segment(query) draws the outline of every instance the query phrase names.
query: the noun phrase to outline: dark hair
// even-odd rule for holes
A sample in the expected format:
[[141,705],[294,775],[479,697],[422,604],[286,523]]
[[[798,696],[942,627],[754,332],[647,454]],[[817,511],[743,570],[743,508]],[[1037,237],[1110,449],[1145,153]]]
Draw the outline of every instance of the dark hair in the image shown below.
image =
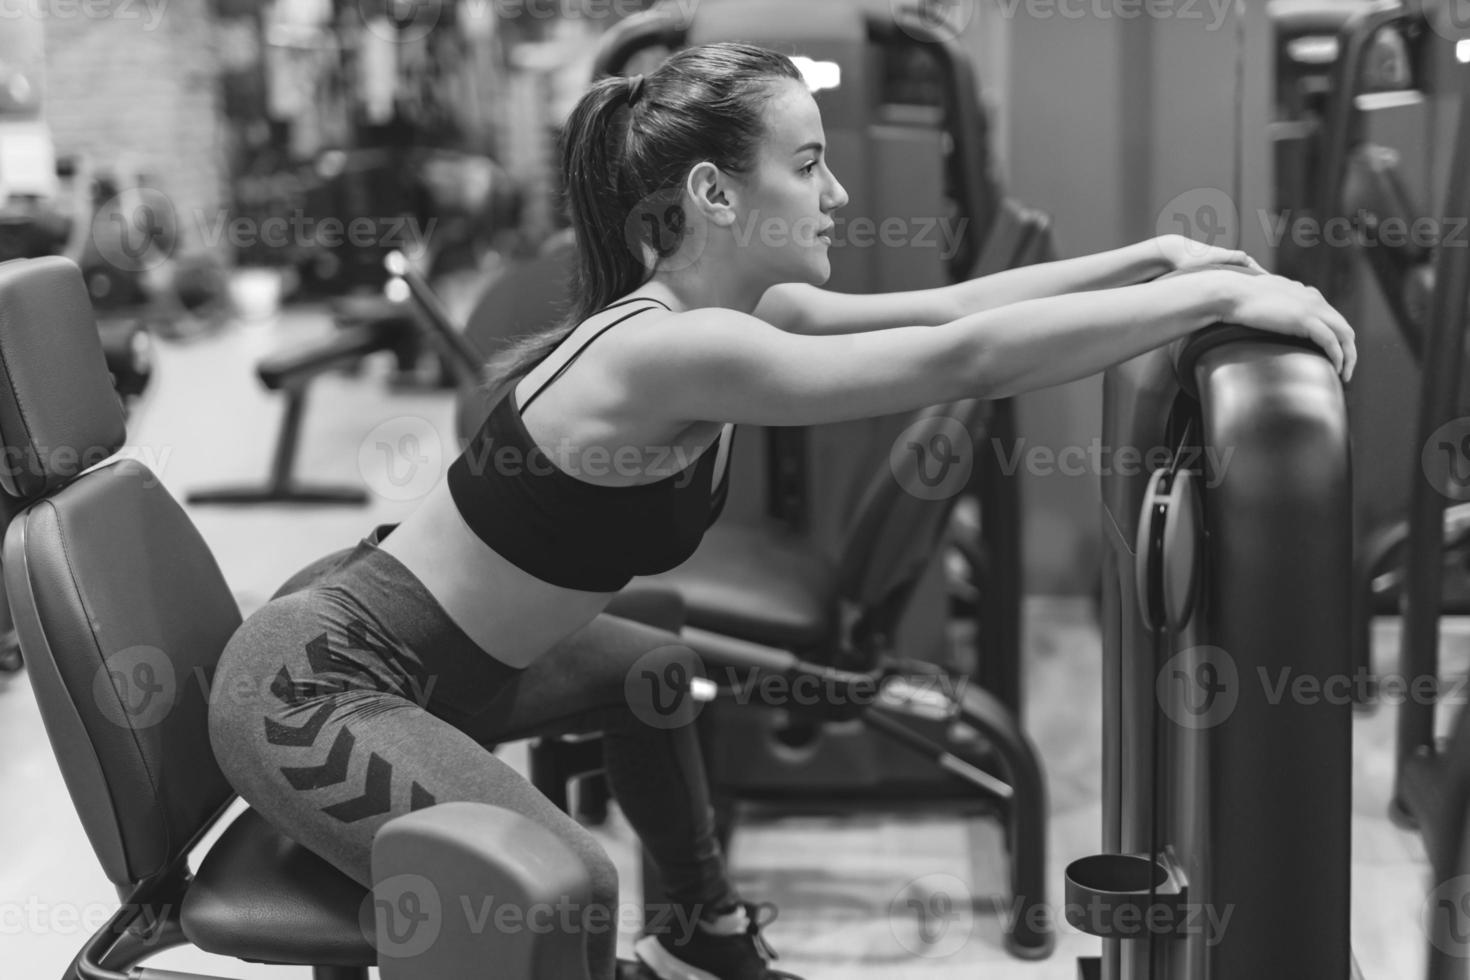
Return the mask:
[[559,325],[509,341],[487,364],[487,386],[499,390],[526,374],[584,319],[650,280],[653,272],[642,252],[646,244],[661,259],[673,254],[683,241],[686,218],[680,203],[686,176],[694,165],[707,159],[726,172],[740,174],[752,170],[760,141],[766,136],[762,113],[779,79],[802,80],[800,72],[787,56],[751,45],[723,41],[679,50],[646,78],[609,77],[594,83],[570,114],[561,137],[562,176],[575,236],[578,266],[571,309]]

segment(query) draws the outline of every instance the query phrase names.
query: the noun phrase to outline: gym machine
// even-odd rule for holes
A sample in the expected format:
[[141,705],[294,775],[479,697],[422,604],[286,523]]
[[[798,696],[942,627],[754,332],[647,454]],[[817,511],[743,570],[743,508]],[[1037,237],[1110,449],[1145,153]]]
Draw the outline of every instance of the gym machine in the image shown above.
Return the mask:
[[3,565],[6,589],[48,737],[88,838],[119,898],[120,907],[80,950],[66,974],[79,980],[218,980],[141,965],[149,956],[188,943],[211,953],[256,962],[309,966],[316,980],[365,980],[375,964],[385,980],[470,980],[493,961],[509,980],[586,980],[585,928],[490,928],[461,909],[490,899],[525,911],[540,906],[586,908],[591,878],[579,858],[545,829],[498,807],[454,802],[422,808],[386,823],[374,840],[372,892],[350,879],[247,809],[225,828],[191,873],[187,859],[233,804],[233,794],[214,760],[206,725],[216,660],[242,619],[235,600],[199,532],[154,474],[136,459],[113,457],[125,440],[125,420],[110,386],[82,272],[64,257],[0,263],[0,440],[8,458],[26,462],[0,472],[5,530]]
[[[1354,471],[1355,533],[1352,651],[1354,669],[1367,683],[1353,685],[1355,695],[1369,697],[1376,688],[1371,661],[1371,628],[1374,615],[1396,615],[1400,609],[1408,492],[1402,476],[1419,465],[1413,428],[1424,365],[1425,337],[1435,278],[1434,254],[1440,230],[1430,191],[1432,173],[1445,165],[1442,155],[1463,135],[1439,124],[1440,104],[1454,99],[1454,44],[1430,27],[1433,10],[1417,3],[1377,2],[1346,7],[1332,44],[1336,56],[1328,66],[1311,164],[1317,177],[1311,211],[1320,222],[1311,248],[1297,252],[1300,267],[1289,271],[1316,285],[1356,325],[1361,367],[1347,395],[1354,455],[1375,461]],[[1470,612],[1470,579],[1463,561],[1447,560],[1443,583],[1446,610]],[[1448,542],[1465,538],[1466,516],[1452,511],[1444,528]]]
[[1074,861],[1066,871],[1066,917],[1073,926],[1104,939],[1101,956],[1079,961],[1079,977],[1124,980],[1262,976],[1344,980],[1350,976],[1349,901],[1351,793],[1351,706],[1328,685],[1346,674],[1352,505],[1348,431],[1342,386],[1329,361],[1316,348],[1244,328],[1221,324],[1117,366],[1104,375],[1103,442],[1116,455],[1100,481],[1105,552],[1103,619],[1103,853]]
[[[1403,541],[1403,627],[1400,670],[1411,693],[1399,706],[1392,815],[1401,826],[1417,828],[1423,837],[1435,885],[1428,904],[1427,978],[1434,980],[1462,977],[1465,973],[1467,900],[1464,876],[1470,872],[1470,713],[1458,706],[1446,739],[1436,737],[1439,704],[1422,692],[1438,692],[1440,617],[1445,612],[1462,612],[1445,601],[1446,566],[1464,567],[1465,533],[1452,533],[1466,518],[1467,485],[1465,479],[1464,407],[1466,298],[1470,291],[1470,253],[1460,241],[1455,248],[1448,239],[1434,252],[1429,311],[1424,336],[1424,377],[1414,447],[1425,452],[1410,464],[1409,517]],[[1454,149],[1442,214],[1457,224],[1470,214],[1470,184],[1462,178],[1470,164],[1470,68],[1458,65],[1459,110]]]
[[[850,293],[927,288],[1050,258],[1049,219],[1006,196],[992,173],[986,120],[968,52],[933,27],[884,3],[813,2],[795,6],[764,0],[752,3],[710,2],[686,19],[680,4],[663,4],[624,21],[608,32],[594,62],[594,77],[618,74],[659,54],[690,45],[728,39],[759,44],[792,55],[807,74],[822,112],[831,160],[851,198],[852,219],[841,213],[828,288]],[[837,561],[848,547],[860,493],[908,419],[891,417],[814,428],[786,427],[754,431],[736,443],[726,521],[759,526],[777,522]],[[722,782],[743,797],[791,803],[860,796],[927,800],[956,795],[952,778],[914,767],[906,751],[846,726],[814,726],[765,709],[732,711],[716,703],[724,753],[717,766]],[[978,581],[977,636],[972,678],[1020,718],[1020,510],[1014,475],[1003,474],[998,462],[1014,442],[1014,413],[1009,399],[987,403],[976,430],[976,471],[967,492],[980,500],[980,540],[965,542]],[[945,609],[936,567],[918,589],[896,645],[918,657],[946,663]],[[953,252],[883,243],[843,242],[843,222],[864,217],[905,219],[914,229],[926,218],[956,229]],[[698,625],[700,610],[692,605],[690,625]]]

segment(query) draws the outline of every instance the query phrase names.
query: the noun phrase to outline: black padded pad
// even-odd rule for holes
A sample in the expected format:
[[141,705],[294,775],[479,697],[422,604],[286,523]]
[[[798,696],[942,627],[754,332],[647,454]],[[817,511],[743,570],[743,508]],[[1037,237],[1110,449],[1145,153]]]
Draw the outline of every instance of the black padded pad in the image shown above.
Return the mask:
[[0,418],[0,440],[8,453],[0,470],[0,489],[11,495],[28,499],[56,488],[115,453],[125,442],[125,424],[122,406],[111,381],[86,286],[77,265],[61,256],[0,262]]
[[181,926],[187,938],[204,951],[251,961],[332,966],[376,966],[377,954],[359,926],[359,913],[370,891],[326,862],[316,854],[279,833],[254,809],[242,813],[204,857],[181,908]]
[[651,586],[675,589],[684,599],[687,626],[795,652],[827,647],[834,640],[839,619],[836,567],[807,540],[770,523],[758,525],[718,524],[710,528],[697,552],[681,566],[659,575],[635,578],[624,591],[630,594]]
[[77,811],[109,879],[121,887],[165,870],[229,800],[230,788],[216,764],[207,736],[208,686],[219,657],[242,618],[215,559],[189,519],[151,471],[136,459],[118,458],[31,505],[6,530],[3,567],[6,591],[47,732]]
[[1279,37],[1284,38],[1316,34],[1338,34],[1341,29],[1351,18],[1370,4],[1357,0],[1348,3],[1342,0],[1271,0],[1270,13],[1273,27]]
[[363,322],[344,327],[324,341],[307,344],[268,357],[258,364],[257,373],[264,385],[271,390],[278,390],[293,384],[302,384],[319,374],[355,363],[367,355],[393,347],[413,331],[413,322],[407,319],[391,320],[384,319]]

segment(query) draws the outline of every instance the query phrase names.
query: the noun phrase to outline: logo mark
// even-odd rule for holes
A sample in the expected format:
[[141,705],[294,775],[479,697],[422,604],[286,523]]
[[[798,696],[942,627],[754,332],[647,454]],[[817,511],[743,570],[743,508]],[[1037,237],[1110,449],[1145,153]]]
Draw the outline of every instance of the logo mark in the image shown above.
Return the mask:
[[910,881],[891,901],[889,911],[890,928],[900,945],[910,953],[928,958],[943,958],[958,952],[968,941],[974,929],[973,896],[968,886],[955,875],[935,873]]
[[1457,958],[1470,958],[1470,875],[1461,875],[1443,882],[1431,891],[1424,904],[1422,924],[1431,942],[1439,951]]
[[162,721],[173,707],[177,694],[176,674],[171,659],[159,648],[141,645],[120,650],[107,657],[94,676],[93,689],[94,700],[106,718],[121,727],[138,730],[147,729]]
[[437,889],[431,881],[420,875],[403,873],[375,883],[359,909],[359,923],[364,935],[381,955],[394,958],[408,958],[420,955],[427,951],[439,937],[443,921],[442,901]]
[[1421,453],[1421,466],[1430,484],[1442,495],[1454,501],[1470,500],[1470,417],[1460,417],[1443,424],[1431,434]]
[[442,15],[443,0],[387,0],[385,14],[383,0],[358,0],[359,15],[366,29],[376,37],[394,43],[407,44],[422,40],[438,25]]
[[968,484],[974,463],[974,449],[970,434],[958,420],[947,416],[932,416],[910,425],[895,439],[889,454],[890,470],[903,489],[915,497],[926,500],[946,499],[960,493]]
[[1210,247],[1237,248],[1240,236],[1240,221],[1238,208],[1229,194],[1219,188],[1194,188],[1175,196],[1158,213],[1155,232],[1159,235],[1178,234],[1198,244],[1194,257],[1202,256]]
[[975,0],[890,0],[890,6],[895,22],[901,30],[918,40],[925,41],[953,41],[963,33],[975,16]]
[[1179,651],[1164,664],[1156,679],[1156,693],[1161,709],[1175,724],[1187,729],[1198,730],[1211,728],[1224,722],[1231,716],[1238,702],[1240,690],[1237,668],[1232,657],[1221,647],[1202,645]]
[[635,716],[652,728],[671,729],[689,724],[703,708],[703,701],[693,695],[696,682],[706,677],[702,663],[690,648],[680,645],[665,645],[644,654],[635,661],[625,677],[625,697]]
[[358,454],[358,470],[371,490],[382,498],[395,501],[407,501],[423,498],[437,483],[443,471],[443,445],[437,430],[428,420],[415,416],[401,416],[379,423],[360,443]]

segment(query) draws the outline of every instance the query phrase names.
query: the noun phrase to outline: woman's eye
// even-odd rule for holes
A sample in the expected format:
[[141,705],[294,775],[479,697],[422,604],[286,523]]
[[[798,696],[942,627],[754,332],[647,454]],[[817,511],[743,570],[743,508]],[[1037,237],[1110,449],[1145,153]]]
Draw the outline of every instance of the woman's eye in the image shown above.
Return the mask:
[[813,161],[802,167],[802,172],[809,175],[817,165],[817,161]]

